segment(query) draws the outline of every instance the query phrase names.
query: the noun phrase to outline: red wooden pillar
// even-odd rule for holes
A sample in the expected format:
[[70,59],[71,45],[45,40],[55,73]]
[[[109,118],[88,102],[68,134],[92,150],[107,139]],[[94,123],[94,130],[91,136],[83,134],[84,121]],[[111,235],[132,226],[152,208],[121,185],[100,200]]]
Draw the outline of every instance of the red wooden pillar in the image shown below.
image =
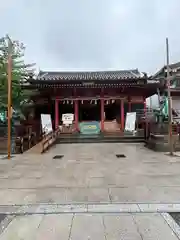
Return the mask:
[[147,107],[146,104],[146,98],[144,96],[144,115],[146,116]]
[[56,97],[55,102],[55,129],[57,129],[59,125],[59,101]]
[[129,98],[128,101],[128,112],[131,112],[131,98]]
[[121,111],[121,130],[124,131],[124,101],[122,98],[121,103],[121,107],[120,105]]
[[103,133],[104,129],[104,98],[101,98],[101,130]]
[[76,131],[79,131],[79,125],[78,127],[79,119],[79,111],[78,100],[75,100],[74,105],[75,120],[75,125]]
[[147,115],[147,109],[146,102],[146,98],[145,97],[143,98],[144,102],[143,100],[144,108],[144,117],[145,121],[144,123],[144,127],[145,135],[144,133],[145,136],[145,140],[147,138],[148,134],[148,128]]

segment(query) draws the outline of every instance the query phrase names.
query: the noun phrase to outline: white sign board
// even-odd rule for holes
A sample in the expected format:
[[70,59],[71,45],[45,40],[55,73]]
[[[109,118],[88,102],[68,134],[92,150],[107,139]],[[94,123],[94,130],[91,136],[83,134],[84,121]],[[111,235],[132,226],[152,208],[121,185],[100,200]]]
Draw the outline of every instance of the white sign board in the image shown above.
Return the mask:
[[72,124],[72,123],[74,119],[74,114],[70,113],[65,113],[67,114],[62,114],[62,120],[63,124],[67,125]]
[[46,133],[47,135],[48,133],[53,131],[52,126],[51,115],[49,114],[41,114],[41,119],[42,131]]
[[132,132],[135,130],[136,116],[136,112],[127,112],[126,116],[125,131],[129,131]]

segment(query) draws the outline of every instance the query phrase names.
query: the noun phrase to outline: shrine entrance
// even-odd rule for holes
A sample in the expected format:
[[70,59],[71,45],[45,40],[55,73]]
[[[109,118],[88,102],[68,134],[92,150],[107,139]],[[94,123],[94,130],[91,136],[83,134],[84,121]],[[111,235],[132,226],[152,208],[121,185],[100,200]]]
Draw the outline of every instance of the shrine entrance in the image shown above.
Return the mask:
[[79,104],[79,122],[86,121],[101,121],[101,114],[100,105],[100,101],[94,100],[96,101],[91,100],[93,101],[80,101]]
[[119,122],[120,122],[120,102],[121,101],[117,102],[113,100],[111,101],[105,101],[105,105],[104,110],[105,114],[104,118],[105,116],[104,120],[107,121],[111,121],[115,120]]
[[79,102],[79,130],[80,134],[86,134],[84,135],[95,134],[99,134],[101,131],[100,125],[101,117],[101,107],[100,100],[90,100],[82,101],[84,100],[80,101]]

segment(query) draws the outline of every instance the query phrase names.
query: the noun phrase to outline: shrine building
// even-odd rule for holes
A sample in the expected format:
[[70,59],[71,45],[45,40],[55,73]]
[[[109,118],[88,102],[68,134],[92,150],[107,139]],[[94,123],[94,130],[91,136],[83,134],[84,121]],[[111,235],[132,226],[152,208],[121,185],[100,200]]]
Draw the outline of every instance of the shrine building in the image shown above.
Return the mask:
[[[139,72],[137,69],[132,70],[108,71],[74,72],[52,72],[40,71],[37,77],[29,79],[26,88],[37,90],[37,94],[33,96],[34,106],[34,118],[38,121],[40,121],[40,114],[51,114],[51,117],[54,129],[61,127],[61,132],[70,134],[75,133],[88,133],[85,129],[85,124],[90,129],[94,129],[94,133],[98,133],[115,132],[124,133],[126,114],[128,112],[136,112],[140,111],[145,114],[147,110],[146,99],[150,96],[157,93],[157,89],[161,90],[165,87],[162,81],[156,81],[148,78],[147,74]],[[74,114],[74,121],[70,127],[64,126],[62,120],[62,115],[71,113]]]

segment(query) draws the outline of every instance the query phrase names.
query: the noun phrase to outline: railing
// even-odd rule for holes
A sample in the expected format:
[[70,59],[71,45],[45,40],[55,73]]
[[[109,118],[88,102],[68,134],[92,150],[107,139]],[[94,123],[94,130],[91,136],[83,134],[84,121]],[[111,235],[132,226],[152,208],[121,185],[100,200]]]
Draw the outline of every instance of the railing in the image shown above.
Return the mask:
[[117,123],[117,121],[115,120],[113,121],[104,121],[104,131],[108,133],[109,132],[113,133],[120,132],[121,132],[121,124]]
[[136,120],[139,121],[146,121],[144,120],[149,121],[153,121],[154,119],[154,114],[153,109],[149,108],[145,108],[147,109],[137,109],[136,112]]
[[[161,123],[157,123],[151,122],[149,125],[151,135],[152,134],[156,134],[167,135],[169,131],[169,126],[168,122]],[[179,125],[177,124],[172,124],[172,134],[178,134],[179,132]]]
[[[31,143],[32,138],[25,134],[21,135],[16,133],[16,127],[14,126],[12,126],[11,131],[11,153],[23,153],[24,151],[24,149],[28,148],[30,145],[30,141]],[[7,132],[7,124],[0,124],[0,153],[7,153],[7,139],[8,141]],[[22,125],[21,128],[22,130]]]
[[58,128],[57,130],[47,133],[49,134],[45,134],[44,133],[43,138],[40,144],[40,153],[43,153],[49,149],[53,144],[56,140],[60,133],[60,131]]
[[63,134],[70,134],[75,132],[76,131],[75,124],[74,122],[72,125],[67,126],[63,125],[63,124],[59,126],[59,131]]
[[15,133],[15,152],[18,153],[22,153],[28,150],[33,147],[36,143],[40,141],[40,140],[35,130],[34,130],[32,125],[25,126],[23,125],[19,125],[21,126],[16,126]]

